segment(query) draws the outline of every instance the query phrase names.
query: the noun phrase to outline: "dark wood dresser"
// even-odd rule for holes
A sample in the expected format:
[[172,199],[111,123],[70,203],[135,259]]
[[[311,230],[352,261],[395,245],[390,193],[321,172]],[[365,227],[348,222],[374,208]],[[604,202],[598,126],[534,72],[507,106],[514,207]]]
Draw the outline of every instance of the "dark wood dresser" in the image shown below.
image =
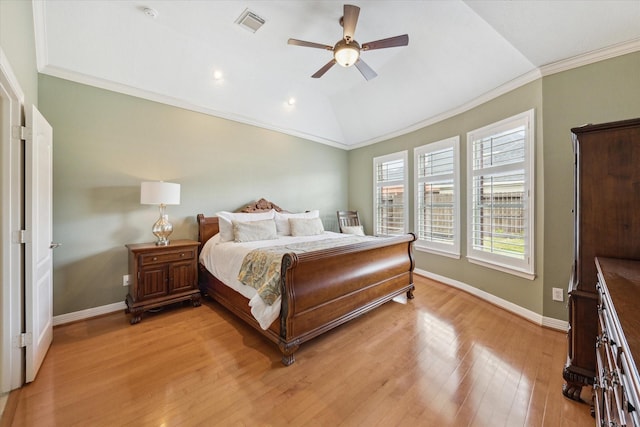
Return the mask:
[[596,425],[600,427],[609,426],[640,426],[640,377],[633,357],[640,357],[640,312],[637,307],[640,302],[640,260],[628,260],[597,257],[595,262],[598,273],[598,323],[595,349],[596,371],[593,387],[593,399]]
[[594,347],[597,335],[597,274],[594,259],[598,256],[602,257],[640,259],[640,118],[616,122],[572,128],[575,158],[575,247],[573,271],[568,290],[569,323],[567,363],[563,371],[565,382],[562,393],[566,396],[579,401],[582,386],[593,384],[596,366]]

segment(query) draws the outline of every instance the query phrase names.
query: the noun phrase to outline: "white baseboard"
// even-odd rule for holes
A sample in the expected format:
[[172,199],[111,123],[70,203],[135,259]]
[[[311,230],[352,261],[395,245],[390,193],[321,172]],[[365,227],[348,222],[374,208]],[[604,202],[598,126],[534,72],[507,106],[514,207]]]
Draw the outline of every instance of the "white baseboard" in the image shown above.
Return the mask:
[[[457,288],[495,305],[526,319],[536,324],[553,329],[564,331],[568,331],[568,322],[561,320],[542,316],[539,314],[469,285],[462,282],[432,273],[421,269],[415,268],[414,273],[437,281],[450,286]],[[122,310],[126,308],[125,301],[56,316],[53,317],[53,326],[60,325]]]
[[126,306],[125,301],[111,304],[92,308],[70,313],[59,315],[53,317],[53,326],[55,326],[102,315],[126,309]]
[[546,317],[489,293],[459,281],[435,274],[421,269],[415,268],[413,272],[425,277],[459,289],[524,318],[536,324],[553,329],[560,330],[566,332],[568,329],[568,322],[562,320]]

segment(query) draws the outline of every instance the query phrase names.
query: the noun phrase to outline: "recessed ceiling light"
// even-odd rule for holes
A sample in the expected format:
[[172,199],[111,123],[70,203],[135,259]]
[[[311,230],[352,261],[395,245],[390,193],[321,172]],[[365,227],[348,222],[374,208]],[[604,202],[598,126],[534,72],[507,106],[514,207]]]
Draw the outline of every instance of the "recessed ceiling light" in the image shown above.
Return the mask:
[[222,71],[218,70],[215,70],[213,74],[214,79],[217,80],[221,80],[223,78],[223,74]]
[[288,105],[292,106],[296,103],[296,99],[292,97],[290,97],[287,102],[288,104]]
[[155,9],[147,7],[146,6],[143,10],[144,13],[148,16],[155,19],[158,15],[158,13]]

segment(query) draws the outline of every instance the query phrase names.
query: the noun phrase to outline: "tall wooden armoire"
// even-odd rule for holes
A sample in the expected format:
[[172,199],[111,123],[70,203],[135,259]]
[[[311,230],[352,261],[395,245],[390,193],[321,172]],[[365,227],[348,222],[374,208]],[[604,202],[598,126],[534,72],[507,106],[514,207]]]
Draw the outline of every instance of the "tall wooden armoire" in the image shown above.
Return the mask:
[[573,271],[568,290],[569,313],[568,358],[562,375],[566,382],[563,387],[563,395],[579,401],[582,387],[593,383],[595,372],[595,348],[598,318],[596,285],[597,273],[594,260],[596,256],[615,258],[640,259],[640,118],[596,125],[588,125],[572,129],[575,159],[575,255]]

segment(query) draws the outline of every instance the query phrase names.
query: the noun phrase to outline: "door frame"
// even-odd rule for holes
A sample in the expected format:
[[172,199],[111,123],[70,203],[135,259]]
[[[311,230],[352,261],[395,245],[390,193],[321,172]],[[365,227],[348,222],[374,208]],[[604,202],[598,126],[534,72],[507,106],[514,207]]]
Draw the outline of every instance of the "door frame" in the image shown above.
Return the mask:
[[0,127],[1,161],[0,190],[2,198],[0,233],[2,249],[0,253],[2,272],[0,279],[0,319],[2,323],[0,330],[0,393],[5,393],[22,386],[24,382],[24,351],[19,344],[24,317],[24,250],[18,235],[22,228],[23,206],[22,195],[24,191],[21,136],[19,130],[24,123],[23,111],[25,100],[24,94],[6,56],[0,46]]

